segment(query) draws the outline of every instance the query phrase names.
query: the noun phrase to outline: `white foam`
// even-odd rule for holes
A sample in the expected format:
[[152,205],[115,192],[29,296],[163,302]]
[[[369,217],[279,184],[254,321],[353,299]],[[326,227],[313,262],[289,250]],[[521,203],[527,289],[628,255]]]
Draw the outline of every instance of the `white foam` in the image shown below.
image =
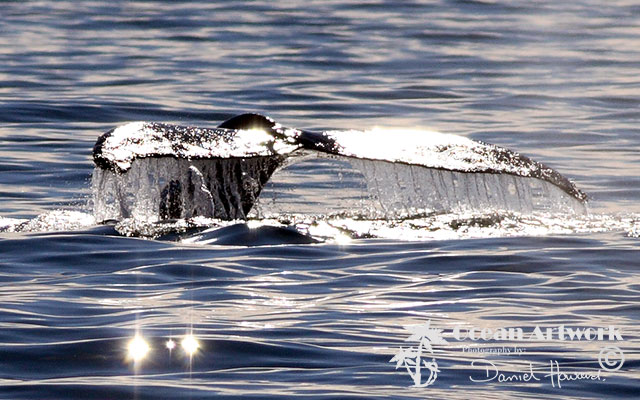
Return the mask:
[[56,210],[42,214],[30,220],[22,220],[6,218],[0,218],[0,231],[7,232],[42,232],[65,231],[70,231],[77,230],[93,226],[96,224],[94,217],[90,214],[78,211],[62,210]]

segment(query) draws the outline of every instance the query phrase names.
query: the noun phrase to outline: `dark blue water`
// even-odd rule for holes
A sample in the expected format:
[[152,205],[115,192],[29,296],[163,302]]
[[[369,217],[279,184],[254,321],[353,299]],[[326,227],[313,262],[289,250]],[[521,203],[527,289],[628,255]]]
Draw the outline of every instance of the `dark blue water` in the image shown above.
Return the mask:
[[[91,149],[98,135],[126,121],[148,120],[208,126],[245,111],[265,113],[289,126],[313,129],[363,129],[377,126],[430,128],[516,149],[563,172],[590,196],[591,212],[610,223],[578,233],[571,229],[547,234],[507,231],[508,236],[417,241],[364,238],[343,243],[305,243],[301,237],[283,231],[232,226],[208,234],[208,241],[152,240],[123,236],[111,226],[83,226],[79,230],[52,220],[34,233],[0,233],[0,397],[8,398],[278,398],[639,398],[640,283],[637,230],[626,220],[640,213],[640,131],[640,6],[629,1],[581,2],[484,2],[480,1],[404,2],[198,2],[112,1],[0,2],[0,218],[28,219],[60,209],[86,213],[92,169]],[[437,361],[440,373],[429,387],[415,387],[406,368],[389,362],[402,348],[419,347],[403,326],[428,322],[448,340],[422,356]],[[554,328],[550,340],[457,340],[452,334],[456,325],[465,329]],[[610,340],[559,340],[559,326],[577,329],[614,327],[621,335]],[[536,370],[540,380],[473,382],[484,376],[488,360],[510,375]],[[600,373],[600,379],[557,382],[545,376],[554,360],[564,372]],[[151,348],[145,358],[134,363],[127,353],[128,343],[138,332]],[[625,358],[620,370],[606,363],[606,347],[615,346]],[[198,339],[199,349],[189,357],[179,343],[188,332]],[[522,355],[473,353],[466,350],[504,348],[522,349]],[[164,345],[170,338],[177,344],[171,352]]]

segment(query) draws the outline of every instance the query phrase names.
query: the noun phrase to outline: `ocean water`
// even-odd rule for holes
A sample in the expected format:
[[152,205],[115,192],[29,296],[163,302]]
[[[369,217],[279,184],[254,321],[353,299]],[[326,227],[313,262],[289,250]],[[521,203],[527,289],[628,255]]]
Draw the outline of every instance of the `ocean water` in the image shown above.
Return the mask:
[[[640,7],[634,1],[430,1],[187,2],[111,1],[0,1],[0,230],[0,386],[0,399],[94,398],[98,399],[151,398],[417,398],[638,398],[640,394],[640,274],[639,270],[640,160]],[[531,219],[509,215],[449,216],[406,229],[382,220],[359,236],[329,234],[318,240],[256,217],[249,223],[215,227],[169,228],[161,235],[148,235],[140,222],[95,225],[91,209],[92,146],[99,135],[125,122],[143,120],[212,127],[241,112],[260,112],[288,126],[317,130],[385,127],[430,129],[508,147],[556,168],[590,196],[588,217],[550,215]],[[314,201],[331,205],[337,201],[325,192],[328,175],[323,162],[312,163],[284,174],[265,194],[292,207]],[[144,358],[133,360],[129,345],[137,334],[150,347]],[[191,353],[181,345],[185,336],[194,337],[199,347]],[[286,185],[296,183],[302,193],[287,197]],[[10,232],[23,222],[30,232]],[[419,353],[420,377],[412,364]],[[437,376],[427,369],[437,363]]]

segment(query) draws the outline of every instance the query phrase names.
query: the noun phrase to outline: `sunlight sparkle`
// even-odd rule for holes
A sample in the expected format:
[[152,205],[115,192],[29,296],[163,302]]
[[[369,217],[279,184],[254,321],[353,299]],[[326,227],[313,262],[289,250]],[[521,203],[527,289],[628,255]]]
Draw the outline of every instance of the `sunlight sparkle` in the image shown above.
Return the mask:
[[148,343],[138,334],[128,343],[128,352],[129,358],[136,362],[141,360],[147,355],[150,350]]
[[190,334],[185,336],[181,343],[182,347],[188,355],[192,356],[197,350],[199,348],[199,344],[195,337]]

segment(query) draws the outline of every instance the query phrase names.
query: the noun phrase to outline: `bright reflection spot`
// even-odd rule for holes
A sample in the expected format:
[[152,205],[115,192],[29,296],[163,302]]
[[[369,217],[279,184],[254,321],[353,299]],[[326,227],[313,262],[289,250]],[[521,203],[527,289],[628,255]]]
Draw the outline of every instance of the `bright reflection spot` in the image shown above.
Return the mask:
[[251,220],[247,221],[247,227],[252,230],[260,227],[263,225],[260,221],[254,220]]
[[352,238],[347,235],[343,233],[339,233],[341,234],[336,235],[334,239],[335,239],[336,243],[342,245],[350,243],[352,240]]
[[129,342],[128,349],[129,358],[136,362],[142,360],[146,356],[150,349],[148,343],[138,334]]
[[182,347],[189,356],[192,356],[197,350],[199,346],[199,344],[195,337],[193,335],[189,334],[189,335],[185,336],[181,343]]
[[165,344],[167,349],[170,351],[171,351],[175,348],[176,344],[172,339],[169,339]]

